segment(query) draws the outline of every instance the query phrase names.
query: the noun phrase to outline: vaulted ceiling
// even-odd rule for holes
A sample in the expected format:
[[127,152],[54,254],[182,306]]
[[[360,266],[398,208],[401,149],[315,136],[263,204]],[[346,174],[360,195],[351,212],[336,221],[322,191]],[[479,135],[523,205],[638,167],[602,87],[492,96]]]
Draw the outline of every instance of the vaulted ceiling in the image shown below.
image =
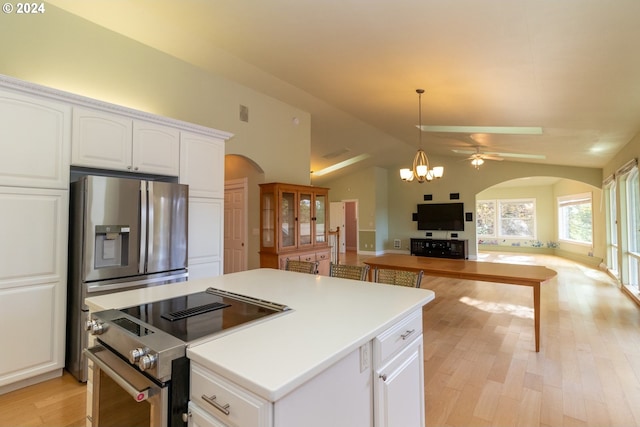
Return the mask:
[[[311,170],[318,170],[364,153],[370,157],[343,171],[374,165],[386,167],[409,161],[418,146],[418,88],[426,89],[422,99],[423,125],[495,127],[540,127],[541,135],[493,134],[481,128],[454,132],[422,132],[422,144],[428,154],[463,159],[469,156],[452,150],[504,153],[506,161],[523,161],[600,168],[640,130],[640,2],[633,0],[607,2],[600,0],[404,0],[393,2],[386,0],[118,0],[52,0],[52,4],[202,68],[218,72],[223,68],[207,55],[207,50],[220,49],[282,82],[281,86],[251,76],[250,67],[235,69],[230,66],[224,72],[241,83],[312,113]],[[365,128],[380,131],[386,137],[369,139],[351,134],[344,117],[353,117]],[[512,157],[508,154],[522,154],[525,158]]]

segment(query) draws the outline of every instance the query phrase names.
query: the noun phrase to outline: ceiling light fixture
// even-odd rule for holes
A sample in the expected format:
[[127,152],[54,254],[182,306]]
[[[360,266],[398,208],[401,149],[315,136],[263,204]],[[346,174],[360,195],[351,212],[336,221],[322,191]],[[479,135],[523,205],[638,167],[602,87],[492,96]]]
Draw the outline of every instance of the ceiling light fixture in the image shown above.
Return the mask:
[[484,160],[480,157],[473,157],[471,161],[471,164],[477,169],[479,169],[482,164],[484,164]]
[[437,166],[430,170],[429,160],[426,154],[422,148],[422,134],[423,130],[422,125],[422,116],[421,97],[424,92],[424,89],[416,89],[419,99],[419,124],[418,128],[419,132],[419,148],[414,158],[413,162],[412,169],[406,168],[400,169],[400,176],[403,181],[411,182],[415,179],[420,183],[433,180],[435,178],[441,178],[445,169],[441,166]]

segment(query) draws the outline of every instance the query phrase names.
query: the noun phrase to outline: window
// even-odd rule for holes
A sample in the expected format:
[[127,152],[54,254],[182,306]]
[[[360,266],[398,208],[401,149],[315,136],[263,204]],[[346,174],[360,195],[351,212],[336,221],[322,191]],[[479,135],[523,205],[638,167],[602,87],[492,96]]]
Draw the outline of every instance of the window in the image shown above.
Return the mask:
[[558,222],[559,240],[591,245],[593,233],[592,212],[592,197],[591,193],[578,194],[560,197],[557,199],[558,203]]
[[640,201],[640,193],[639,178],[637,162],[634,160],[622,168],[617,173],[619,177],[620,191],[620,214],[621,248],[622,262],[621,269],[622,283],[634,294],[638,294],[640,287],[640,231],[638,227],[640,226],[640,209],[638,205]]
[[616,184],[614,177],[610,176],[603,184],[605,192],[604,192],[606,207],[606,224],[607,246],[607,267],[614,277],[619,278],[618,243],[617,233]]
[[476,202],[476,232],[478,236],[485,237],[496,237],[495,220],[496,222],[496,202],[493,200],[485,200]]
[[634,168],[625,178],[627,191],[626,193],[627,199],[627,220],[628,242],[629,240],[628,248],[630,252],[640,253],[640,186],[638,169]]
[[518,238],[536,239],[536,206],[535,199],[504,199],[502,200],[479,200],[476,204],[476,219],[477,235],[481,237]]
[[498,200],[499,214],[499,237],[514,237],[536,239],[536,230],[535,211],[536,213],[535,199],[524,199],[522,200]]

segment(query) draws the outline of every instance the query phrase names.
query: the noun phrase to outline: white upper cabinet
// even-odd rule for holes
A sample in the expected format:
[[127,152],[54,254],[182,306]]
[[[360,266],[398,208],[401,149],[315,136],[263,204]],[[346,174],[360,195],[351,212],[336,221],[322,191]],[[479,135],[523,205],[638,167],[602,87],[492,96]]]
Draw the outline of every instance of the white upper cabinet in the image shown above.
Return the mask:
[[72,165],[93,167],[116,170],[129,170],[131,166],[132,132],[132,119],[97,111],[77,107],[73,108],[72,158]]
[[181,132],[180,157],[180,183],[190,185],[189,191],[190,197],[224,198],[224,163],[225,149],[224,140],[186,132]]
[[172,176],[179,176],[180,131],[177,129],[136,120],[133,123],[132,165],[134,165],[134,169],[148,173]]
[[174,176],[179,176],[179,131],[176,129],[132,119],[128,117],[80,107],[75,107],[73,111],[72,156],[72,164],[76,166],[92,167],[102,169],[126,171]]
[[0,89],[0,158],[0,185],[6,186],[67,189],[68,185],[71,115],[71,106],[26,94],[18,94],[11,91]]

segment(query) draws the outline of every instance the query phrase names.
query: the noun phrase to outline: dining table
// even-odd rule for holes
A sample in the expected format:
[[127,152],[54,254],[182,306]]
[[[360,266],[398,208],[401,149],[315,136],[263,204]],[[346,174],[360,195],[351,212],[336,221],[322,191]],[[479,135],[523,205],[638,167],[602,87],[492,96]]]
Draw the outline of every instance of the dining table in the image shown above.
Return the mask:
[[513,264],[468,260],[428,257],[400,254],[387,254],[368,258],[362,262],[370,266],[369,280],[373,282],[375,269],[392,269],[412,271],[417,272],[422,271],[424,275],[467,280],[473,280],[531,287],[533,291],[533,300],[535,343],[535,351],[539,353],[540,345],[540,293],[541,285],[557,275],[556,271],[543,266],[522,264]]

